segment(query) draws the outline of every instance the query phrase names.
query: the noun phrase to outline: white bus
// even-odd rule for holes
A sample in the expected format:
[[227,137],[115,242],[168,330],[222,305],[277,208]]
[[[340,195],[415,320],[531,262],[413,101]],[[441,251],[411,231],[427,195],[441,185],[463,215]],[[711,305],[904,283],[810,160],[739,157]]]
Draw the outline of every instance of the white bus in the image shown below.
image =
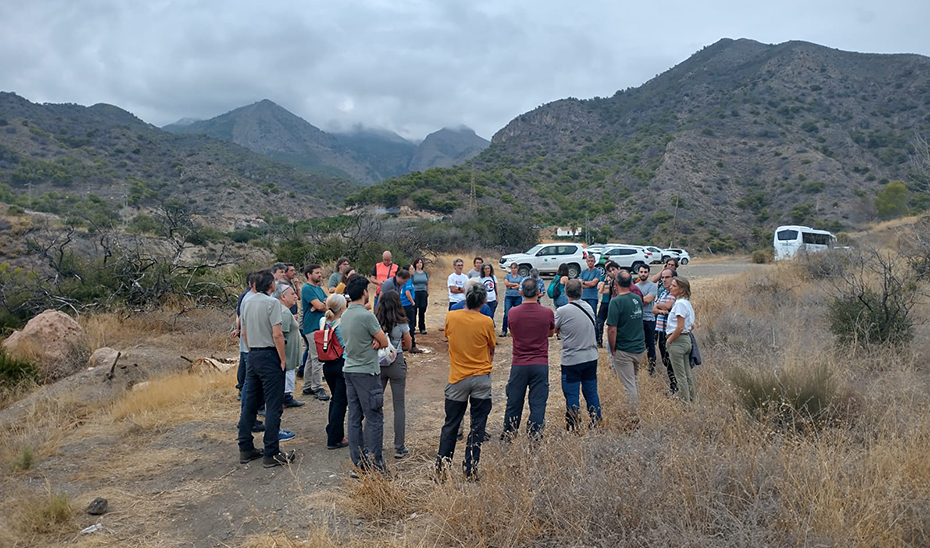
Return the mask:
[[806,253],[821,251],[831,249],[836,243],[835,235],[827,231],[814,229],[804,226],[788,225],[778,227],[775,232],[774,241],[775,260],[781,260],[795,257],[799,252]]

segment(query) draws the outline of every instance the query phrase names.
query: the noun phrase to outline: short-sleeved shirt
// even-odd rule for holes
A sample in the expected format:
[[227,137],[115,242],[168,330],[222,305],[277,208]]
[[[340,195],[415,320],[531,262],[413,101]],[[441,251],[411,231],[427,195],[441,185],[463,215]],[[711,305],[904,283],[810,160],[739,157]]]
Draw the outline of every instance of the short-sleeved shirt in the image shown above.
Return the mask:
[[408,324],[399,324],[393,327],[389,335],[390,341],[395,348],[398,354],[402,354],[403,351],[402,346],[402,341],[404,334],[409,333],[410,329]]
[[337,270],[330,275],[327,286],[329,288],[334,288],[340,283],[342,278],[342,274]]
[[598,359],[598,352],[595,329],[595,314],[588,302],[582,301],[571,301],[565,306],[560,307],[555,313],[555,327],[559,329],[562,342],[561,365],[570,366],[588,362]]
[[249,349],[264,348],[270,348],[275,347],[272,326],[282,324],[282,307],[280,301],[262,293],[255,293],[253,297],[249,298],[243,305],[240,323],[245,332]]
[[425,271],[421,272],[414,271],[411,277],[412,282],[413,280],[414,289],[416,292],[425,294],[428,293],[429,276]]
[[473,269],[467,273],[467,277],[470,278],[480,278],[482,273],[477,270]]
[[[505,275],[505,282],[521,284],[525,277],[518,275],[520,274],[514,275],[510,273]],[[505,297],[522,297],[519,286],[516,288],[506,288]]]
[[[454,287],[463,288],[469,277],[464,274],[458,274],[452,273],[448,278],[447,287]],[[449,303],[456,303],[465,300],[465,293],[452,293],[450,290],[449,295]]]
[[617,328],[615,350],[630,353],[641,353],[646,350],[642,319],[642,298],[634,293],[626,293],[612,298],[609,304],[606,325]]
[[[479,311],[482,314],[488,317],[493,319],[493,316],[491,312],[491,308],[487,304],[483,304]],[[462,310],[466,309],[467,305],[466,301],[462,300],[455,304],[450,308],[450,311]]]
[[695,318],[694,310],[688,299],[677,299],[669,312],[666,330],[666,334],[672,334],[677,328],[678,316],[683,316],[685,324],[682,333],[690,333],[692,329]]
[[508,328],[511,333],[513,341],[513,355],[512,366],[548,364],[548,342],[549,332],[555,328],[553,311],[534,302],[526,302],[518,306],[511,308],[508,314]]
[[286,370],[293,370],[299,365],[302,355],[302,348],[299,324],[294,318],[289,309],[282,304],[282,321],[281,328],[284,335],[285,341]]
[[[239,302],[237,308],[237,316],[241,316],[241,312],[243,305],[257,293],[248,290],[240,296]],[[240,353],[248,353],[248,349],[245,344],[245,342],[241,336],[239,338],[239,349]]]
[[465,310],[461,310],[448,313],[445,322],[444,333],[449,342],[450,369],[448,383],[454,384],[468,377],[489,374],[492,369],[492,363],[490,357],[490,349],[494,348],[496,344],[493,321],[484,315]]
[[311,304],[312,300],[318,300],[322,303],[325,303],[327,296],[323,288],[309,283],[302,285],[301,292],[302,326],[302,333],[308,335],[318,330],[321,318],[325,317],[325,311],[318,311],[313,308]]
[[[581,272],[579,277],[583,282],[587,282],[593,280],[603,281],[605,274],[601,269],[596,268],[592,269],[586,269]],[[597,300],[598,296],[597,289],[597,284],[596,286],[583,288],[582,293],[582,300]]]
[[[674,303],[676,299],[667,291],[669,290],[663,288],[659,293],[658,297],[654,302],[656,305]],[[656,331],[665,332],[668,316],[664,314],[655,315],[656,319]]]
[[651,295],[657,298],[658,291],[658,287],[654,282],[648,281],[642,282],[638,282],[635,284],[640,290],[644,298],[643,307],[643,321],[652,321],[656,319],[652,309],[655,303],[655,298],[649,303],[644,302],[647,295]]
[[[412,279],[408,279],[401,289],[400,293],[401,301],[401,305],[405,307],[413,306],[415,303],[416,295],[416,291]],[[408,291],[413,300],[407,298]]]
[[481,277],[479,280],[482,285],[484,285],[487,290],[487,302],[492,302],[497,301],[497,293],[498,281],[495,275],[490,277]]
[[377,333],[382,332],[381,327],[376,317],[361,304],[350,304],[344,313],[340,324],[343,340],[345,362],[343,368],[343,372],[350,373],[380,374],[380,367],[378,359],[378,351],[372,348],[372,343]]

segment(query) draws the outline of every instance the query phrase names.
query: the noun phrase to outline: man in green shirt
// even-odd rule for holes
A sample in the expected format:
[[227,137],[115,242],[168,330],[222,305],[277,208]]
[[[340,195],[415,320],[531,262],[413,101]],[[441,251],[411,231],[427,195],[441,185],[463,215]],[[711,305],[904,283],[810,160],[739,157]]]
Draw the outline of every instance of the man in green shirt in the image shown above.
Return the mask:
[[642,321],[642,300],[638,295],[631,293],[632,279],[631,274],[625,270],[621,270],[617,275],[617,295],[611,299],[608,308],[607,324],[608,348],[612,366],[624,387],[630,407],[635,416],[638,406],[638,397],[637,376],[639,364],[646,349]]
[[382,454],[383,430],[383,389],[380,378],[381,370],[378,358],[378,350],[388,346],[387,338],[374,314],[364,308],[368,300],[368,279],[362,276],[352,276],[347,285],[346,292],[351,300],[347,310],[343,313],[340,326],[344,345],[344,373],[348,406],[347,434],[352,464],[363,472],[369,470],[386,471]]

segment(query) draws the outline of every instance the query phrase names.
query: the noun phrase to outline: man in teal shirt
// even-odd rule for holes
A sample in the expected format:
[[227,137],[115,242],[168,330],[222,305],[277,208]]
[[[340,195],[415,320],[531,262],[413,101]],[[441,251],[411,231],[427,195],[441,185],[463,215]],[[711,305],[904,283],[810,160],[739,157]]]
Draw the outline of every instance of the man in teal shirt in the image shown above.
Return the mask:
[[343,313],[340,327],[344,343],[344,362],[343,371],[345,379],[348,404],[348,437],[351,460],[354,466],[363,471],[374,470],[385,472],[382,450],[383,436],[383,389],[380,378],[381,373],[377,351],[388,346],[387,338],[374,314],[367,310],[369,280],[361,276],[354,276],[348,282],[346,292],[351,300],[347,310]]
[[304,386],[302,391],[303,395],[313,395],[317,400],[326,401],[331,398],[323,387],[322,364],[318,358],[313,336],[314,332],[320,329],[321,320],[325,317],[326,308],[325,303],[327,295],[321,284],[323,277],[321,265],[311,264],[304,267],[303,271],[307,282],[301,287],[301,304],[302,314],[301,331],[307,340],[307,346],[303,359],[305,371],[308,358],[310,362],[310,374],[306,375]]
[[637,372],[639,364],[646,349],[642,323],[642,298],[631,292],[632,280],[631,274],[625,270],[621,270],[617,275],[617,295],[610,300],[607,319],[608,350],[613,368],[623,384],[631,410],[635,416],[638,406]]

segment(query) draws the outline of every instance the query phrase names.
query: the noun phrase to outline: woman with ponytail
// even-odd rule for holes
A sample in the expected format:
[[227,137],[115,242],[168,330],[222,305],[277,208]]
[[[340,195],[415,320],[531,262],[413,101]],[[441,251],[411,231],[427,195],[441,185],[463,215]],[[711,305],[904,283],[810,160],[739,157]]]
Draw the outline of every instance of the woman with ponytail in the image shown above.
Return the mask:
[[[348,441],[345,437],[345,420],[347,409],[347,399],[345,379],[343,373],[344,356],[339,356],[336,360],[322,361],[324,378],[330,390],[332,396],[329,403],[328,423],[326,427],[327,439],[327,449],[333,450],[348,446]],[[320,330],[331,329],[341,346],[343,342],[339,321],[347,306],[347,301],[343,294],[334,291],[325,301],[326,309],[325,316],[321,321]]]

